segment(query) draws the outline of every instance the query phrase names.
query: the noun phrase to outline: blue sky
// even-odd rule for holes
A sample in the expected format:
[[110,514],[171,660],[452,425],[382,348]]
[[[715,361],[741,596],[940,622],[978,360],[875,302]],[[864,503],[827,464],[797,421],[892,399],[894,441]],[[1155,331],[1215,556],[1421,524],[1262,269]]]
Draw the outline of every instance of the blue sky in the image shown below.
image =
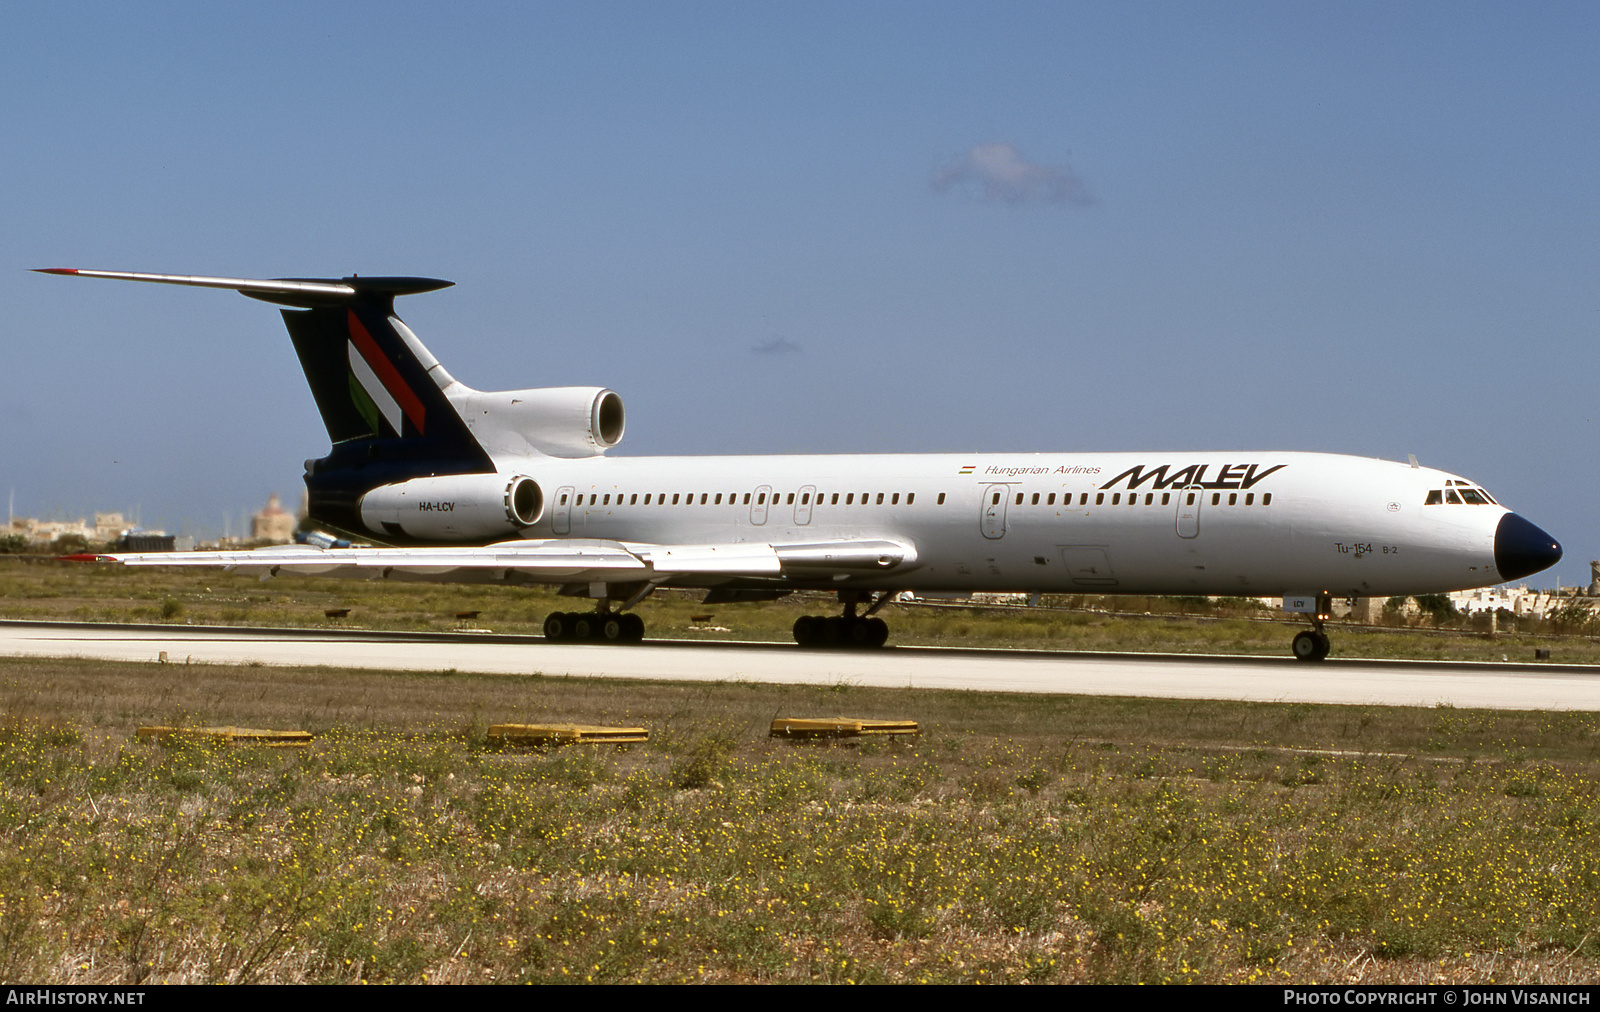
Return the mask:
[[270,277],[397,273],[452,278],[458,288],[402,300],[399,310],[458,378],[481,388],[600,383],[621,392],[629,408],[625,454],[860,451],[1306,448],[1421,461],[1473,477],[1565,543],[1562,583],[1585,582],[1599,547],[1594,413],[1600,192],[1600,9],[1591,4],[917,4],[47,4],[11,8],[0,44],[1,325],[0,480],[21,514],[70,515],[137,505],[146,524],[210,535],[275,491],[298,498],[300,463],[327,444],[281,324],[271,308],[231,294],[43,277],[26,268],[60,266]]

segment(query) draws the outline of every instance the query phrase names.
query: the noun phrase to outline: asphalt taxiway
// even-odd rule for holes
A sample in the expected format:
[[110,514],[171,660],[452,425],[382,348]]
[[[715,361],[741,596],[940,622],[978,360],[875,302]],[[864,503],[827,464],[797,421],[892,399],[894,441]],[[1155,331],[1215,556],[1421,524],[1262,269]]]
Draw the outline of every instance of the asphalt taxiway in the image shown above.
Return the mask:
[[140,662],[250,664],[527,675],[532,674],[649,679],[863,685],[957,690],[1323,703],[1600,711],[1600,666],[1386,661],[1332,658],[1319,664],[1274,657],[1121,654],[903,647],[861,652],[822,652],[781,644],[657,641],[631,646],[550,643],[534,637],[473,634],[404,634],[346,630],[312,631],[178,626],[0,621],[0,657],[71,657]]

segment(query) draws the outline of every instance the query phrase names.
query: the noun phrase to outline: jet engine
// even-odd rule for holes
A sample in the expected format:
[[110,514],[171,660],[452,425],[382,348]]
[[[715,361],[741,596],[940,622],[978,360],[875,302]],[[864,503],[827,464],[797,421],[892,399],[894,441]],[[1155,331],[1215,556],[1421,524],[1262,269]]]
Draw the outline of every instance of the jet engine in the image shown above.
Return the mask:
[[625,430],[625,412],[621,397],[609,389],[594,387],[561,387],[503,391],[469,391],[453,401],[480,444],[491,454],[524,455],[532,453],[564,458],[593,457],[619,444]]
[[544,509],[544,495],[538,484],[528,476],[480,473],[416,478],[373,488],[362,497],[358,507],[362,523],[375,534],[407,537],[422,540],[457,541],[495,538],[516,534],[538,522]]

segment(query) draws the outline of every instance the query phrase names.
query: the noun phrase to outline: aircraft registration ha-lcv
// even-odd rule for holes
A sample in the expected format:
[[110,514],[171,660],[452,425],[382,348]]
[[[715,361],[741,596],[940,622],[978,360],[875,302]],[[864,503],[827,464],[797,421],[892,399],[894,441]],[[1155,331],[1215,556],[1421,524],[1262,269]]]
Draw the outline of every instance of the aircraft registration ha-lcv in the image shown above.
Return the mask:
[[1311,622],[1292,642],[1295,657],[1319,661],[1330,651],[1324,624],[1332,598],[1430,594],[1502,583],[1541,571],[1561,559],[1560,544],[1469,479],[1409,463],[1305,452],[836,455],[609,458],[625,433],[623,400],[605,388],[565,387],[483,393],[456,381],[394,312],[395,297],[449,287],[447,280],[397,277],[254,280],[50,268],[47,273],[229,289],[279,306],[329,435],[331,452],[305,465],[310,519],[318,529],[303,544],[255,550],[101,556],[124,564],[222,566],[237,570],[378,579],[558,585],[564,594],[594,599],[594,610],[550,614],[543,629],[550,640],[639,641],[645,624],[632,609],[659,587],[704,588],[707,603],[770,600],[801,590],[834,592],[841,613],[797,619],[794,639],[806,646],[882,646],[889,628],[876,614],[900,592],[1274,596]]

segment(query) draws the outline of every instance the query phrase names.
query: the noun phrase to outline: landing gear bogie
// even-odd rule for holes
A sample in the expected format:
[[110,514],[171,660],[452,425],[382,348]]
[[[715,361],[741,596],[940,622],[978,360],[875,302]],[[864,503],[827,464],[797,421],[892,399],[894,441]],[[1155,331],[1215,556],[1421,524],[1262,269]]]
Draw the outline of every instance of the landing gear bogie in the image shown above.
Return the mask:
[[623,644],[636,643],[643,639],[645,628],[644,620],[634,613],[571,613],[555,612],[546,618],[543,628],[545,638],[553,642],[586,642]]
[[803,616],[794,623],[793,632],[796,643],[804,647],[862,649],[881,648],[887,641],[889,630],[883,619],[853,616]]

